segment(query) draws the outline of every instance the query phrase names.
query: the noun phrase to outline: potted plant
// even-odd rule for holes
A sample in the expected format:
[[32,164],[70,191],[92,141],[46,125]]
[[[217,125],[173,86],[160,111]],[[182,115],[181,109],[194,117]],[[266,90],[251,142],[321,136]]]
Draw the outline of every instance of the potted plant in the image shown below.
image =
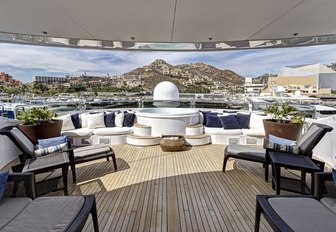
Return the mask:
[[56,137],[61,135],[62,124],[62,120],[56,119],[57,115],[51,111],[48,107],[33,107],[27,110],[23,109],[23,110],[18,112],[17,119],[25,122],[19,125],[20,130],[35,144],[37,144],[37,140],[47,138]]
[[293,140],[298,140],[302,133],[303,125],[305,122],[305,113],[299,112],[297,108],[293,106],[290,106],[288,101],[280,106],[278,102],[266,108],[265,113],[271,115],[272,119],[264,119],[263,121],[266,138],[268,138],[268,135],[271,134],[279,137],[288,139]]

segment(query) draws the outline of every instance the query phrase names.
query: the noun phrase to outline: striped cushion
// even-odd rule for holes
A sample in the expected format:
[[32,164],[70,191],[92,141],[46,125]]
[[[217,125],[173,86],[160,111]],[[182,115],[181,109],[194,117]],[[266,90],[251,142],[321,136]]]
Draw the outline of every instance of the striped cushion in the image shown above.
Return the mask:
[[58,145],[45,148],[39,149],[34,151],[34,154],[37,156],[42,156],[50,154],[57,152],[64,151],[68,149],[67,144],[68,143],[65,143]]
[[269,141],[265,141],[265,148],[271,149],[277,151],[285,152],[289,153],[298,154],[299,152],[299,147],[298,147],[294,145],[293,146],[281,144]]

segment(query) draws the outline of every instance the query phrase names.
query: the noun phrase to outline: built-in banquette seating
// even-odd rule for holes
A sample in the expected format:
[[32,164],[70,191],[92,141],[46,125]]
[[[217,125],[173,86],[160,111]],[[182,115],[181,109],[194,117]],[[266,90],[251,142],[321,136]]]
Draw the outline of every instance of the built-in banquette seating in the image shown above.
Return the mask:
[[223,112],[225,113],[218,112],[200,111],[201,115],[201,121],[203,121],[204,129],[204,133],[211,135],[211,144],[232,144],[255,145],[262,146],[264,139],[265,135],[263,123],[263,119],[267,118],[268,116],[264,114],[260,113],[236,112]]
[[[151,136],[151,126],[136,124],[136,114],[132,111],[111,111],[109,112],[87,112],[83,113],[67,114],[60,117],[63,121],[62,134],[67,135],[73,146],[80,146],[100,144],[108,144],[112,145],[119,144],[127,144],[139,146],[145,146],[156,145],[160,143],[160,137]],[[186,132],[185,139],[189,144],[194,146],[208,144],[238,144],[263,145],[263,139],[265,135],[263,127],[263,119],[268,117],[264,115],[255,113],[229,112],[200,111],[200,117],[199,124],[186,126]]]
[[132,134],[134,131],[133,127],[135,120],[135,116],[134,112],[127,111],[123,112],[119,111],[112,111],[110,112],[87,112],[83,113],[67,114],[60,117],[63,121],[62,134],[67,136],[73,146],[81,146],[99,144],[125,144],[127,139],[127,135]]

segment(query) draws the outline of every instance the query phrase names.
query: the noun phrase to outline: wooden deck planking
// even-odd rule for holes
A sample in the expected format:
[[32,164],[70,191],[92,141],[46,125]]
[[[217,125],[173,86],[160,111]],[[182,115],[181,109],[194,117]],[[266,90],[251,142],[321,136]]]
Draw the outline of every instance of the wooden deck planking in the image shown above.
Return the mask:
[[[255,194],[275,194],[271,187],[271,183],[264,182],[264,170],[261,164],[240,160],[229,160],[226,173],[222,172],[224,145],[212,145],[193,147],[189,150],[181,152],[162,152],[159,146],[139,148],[127,145],[113,146],[117,157],[118,171],[114,171],[113,164],[102,159],[79,165],[77,169],[78,183],[73,184],[69,173],[69,195],[96,194],[100,231],[253,231],[255,212]],[[270,231],[269,225],[262,218],[260,231]],[[83,231],[92,231],[92,223],[90,217]],[[62,191],[57,191],[51,195],[62,195]]]

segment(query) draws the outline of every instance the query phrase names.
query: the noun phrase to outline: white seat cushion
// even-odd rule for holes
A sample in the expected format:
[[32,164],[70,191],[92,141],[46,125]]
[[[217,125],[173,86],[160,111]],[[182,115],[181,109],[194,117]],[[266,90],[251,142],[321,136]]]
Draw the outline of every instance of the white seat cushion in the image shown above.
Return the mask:
[[262,129],[242,129],[242,131],[243,135],[250,136],[262,137],[265,136],[265,131]]
[[113,135],[120,135],[133,133],[133,128],[131,127],[114,127],[112,128],[102,128],[94,129],[93,132],[94,135],[106,136]]
[[218,128],[204,127],[204,133],[208,134],[217,135],[241,135],[243,134],[241,129],[234,129],[226,130],[222,128]]
[[62,131],[62,135],[67,135],[69,137],[88,137],[92,135],[93,129],[84,128],[80,128],[78,129],[70,130],[66,131]]

